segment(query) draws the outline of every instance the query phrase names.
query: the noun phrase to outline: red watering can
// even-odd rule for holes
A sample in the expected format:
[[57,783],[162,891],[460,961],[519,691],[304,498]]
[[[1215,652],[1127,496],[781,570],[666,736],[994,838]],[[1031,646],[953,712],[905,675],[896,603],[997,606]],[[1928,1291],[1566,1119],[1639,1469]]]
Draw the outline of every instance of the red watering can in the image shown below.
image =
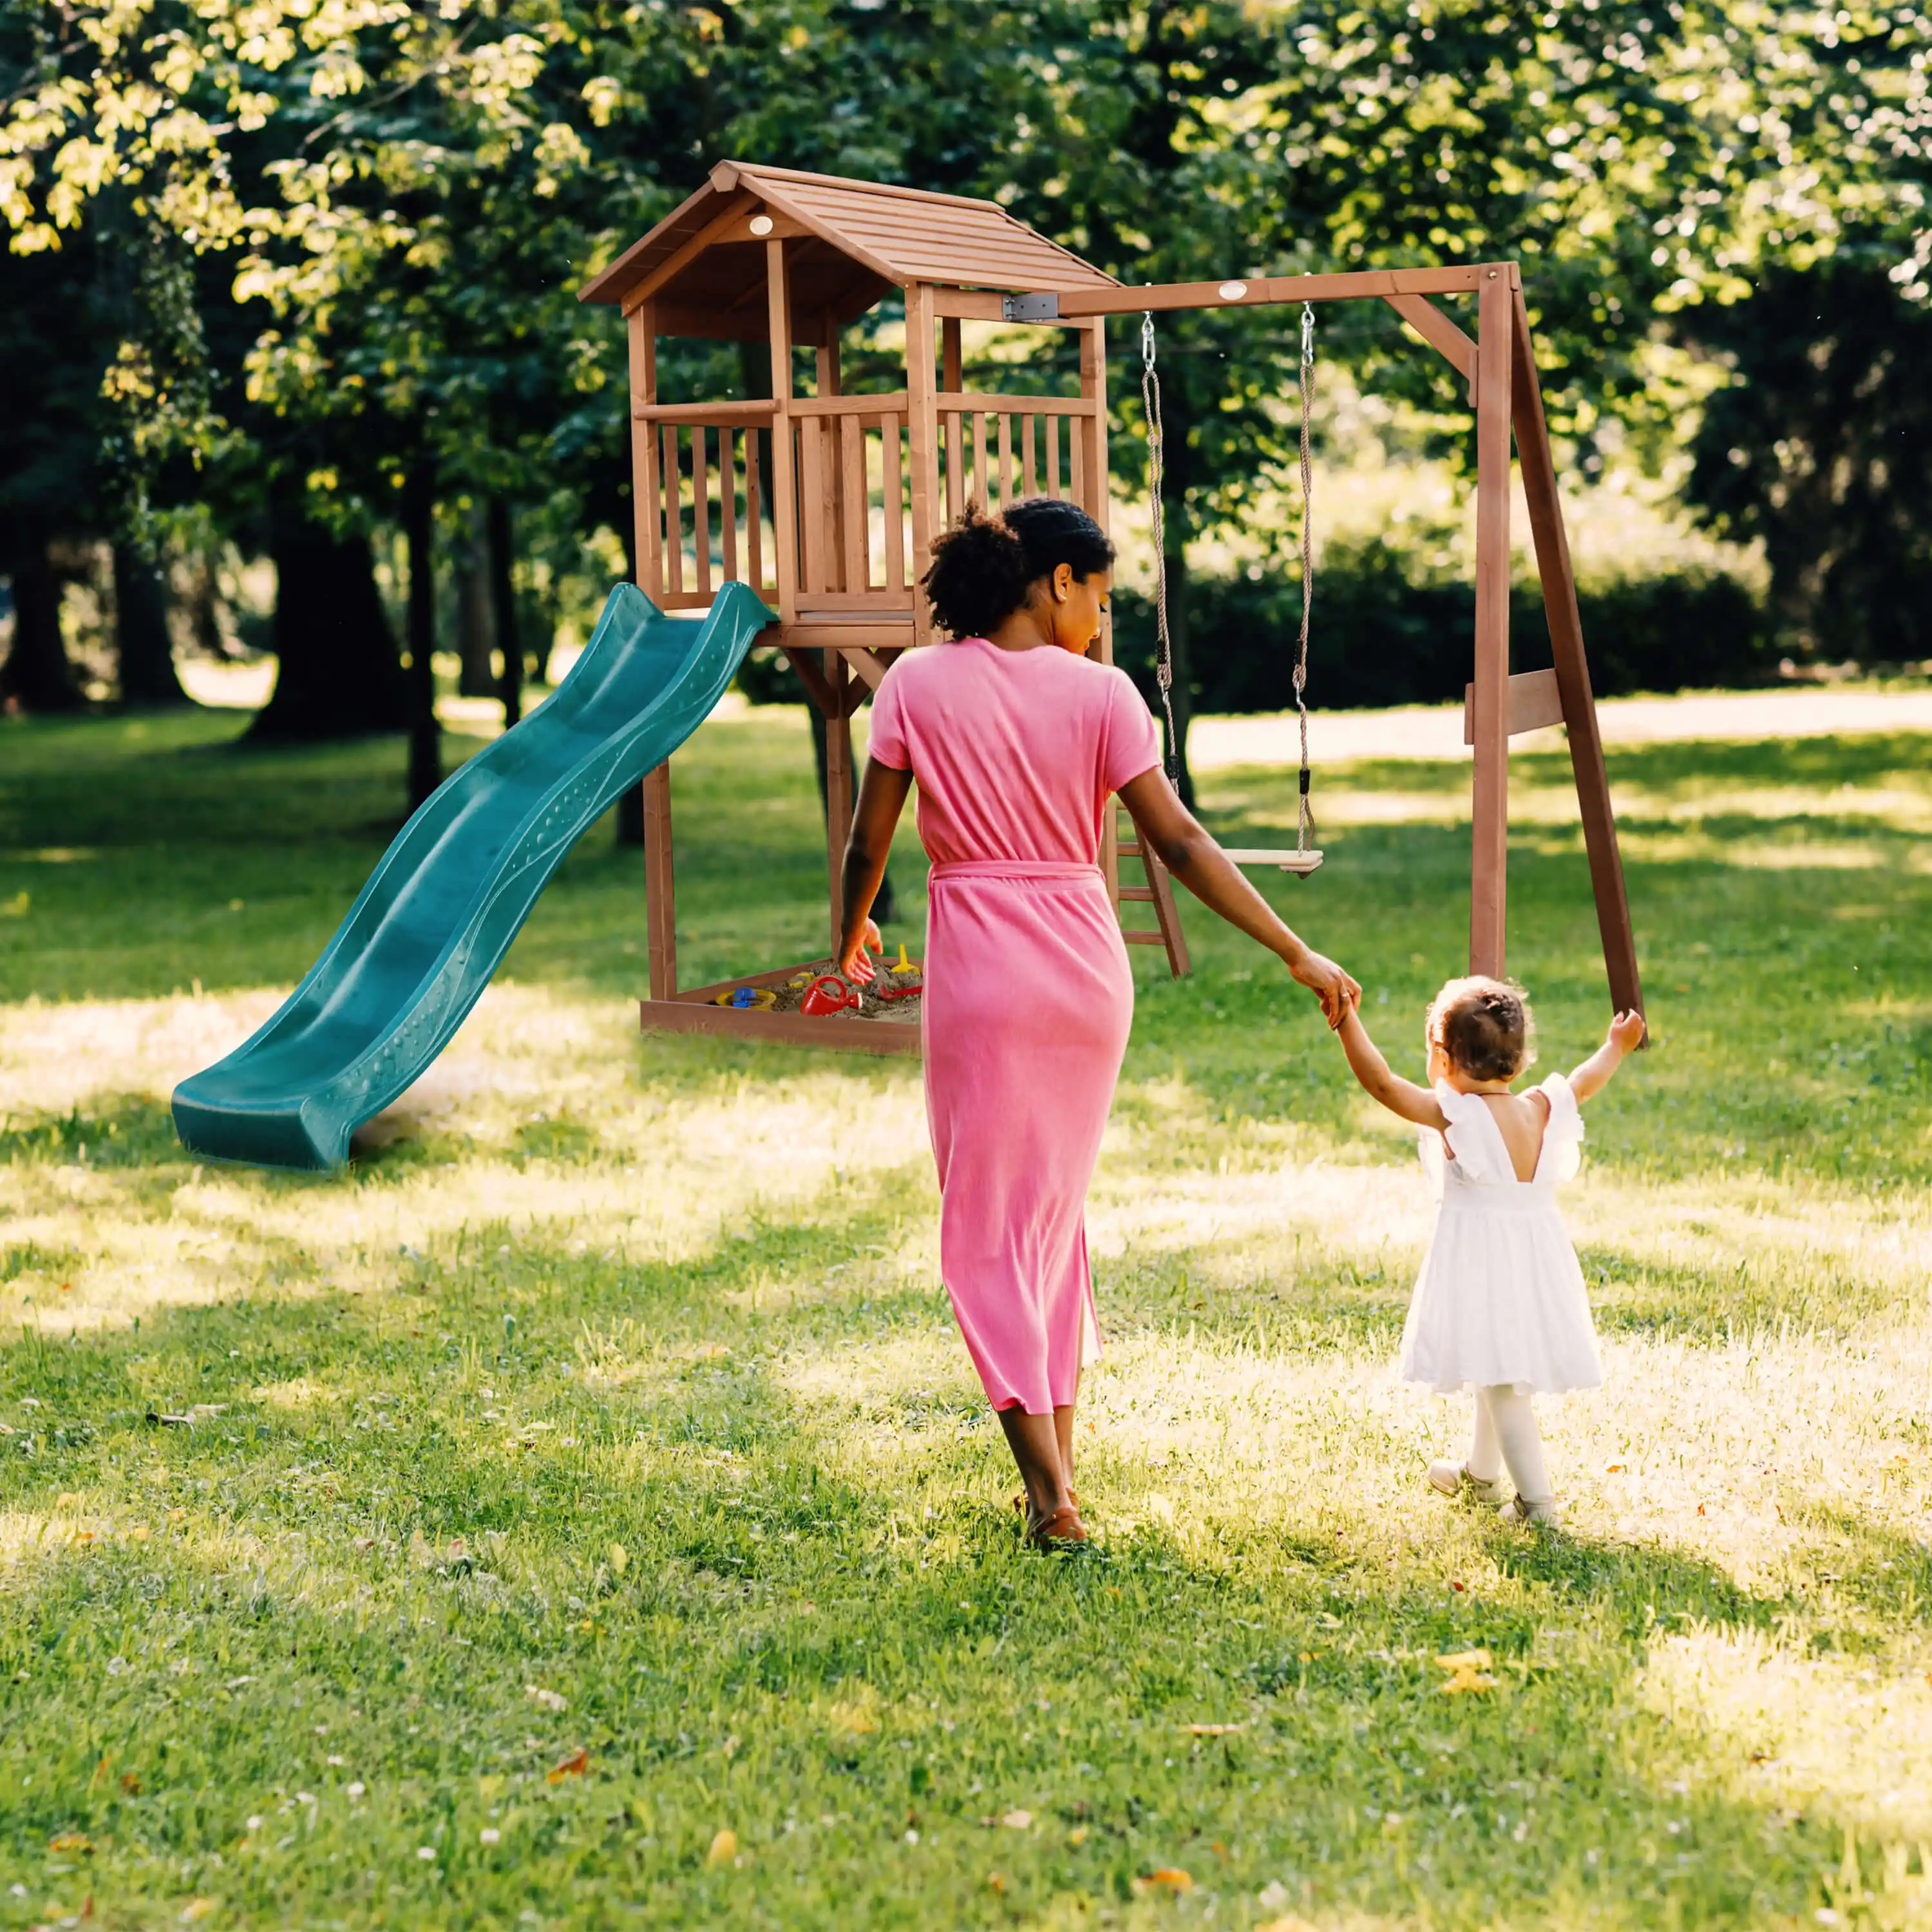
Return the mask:
[[813,980],[800,1000],[800,1011],[808,1016],[829,1017],[848,1008],[857,1010],[862,1003],[860,994],[836,975],[823,975]]

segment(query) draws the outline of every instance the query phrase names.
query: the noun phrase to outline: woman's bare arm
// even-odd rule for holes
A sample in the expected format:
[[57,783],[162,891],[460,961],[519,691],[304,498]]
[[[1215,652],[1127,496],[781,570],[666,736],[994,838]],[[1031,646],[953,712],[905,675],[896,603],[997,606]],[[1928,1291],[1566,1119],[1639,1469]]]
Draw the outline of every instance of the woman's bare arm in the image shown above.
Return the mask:
[[1349,1003],[1360,996],[1360,987],[1342,968],[1311,949],[1285,923],[1180,802],[1163,772],[1156,767],[1130,781],[1119,791],[1143,842],[1204,906],[1281,957],[1297,981],[1316,992],[1331,1027],[1339,1027]]
[[1439,1130],[1446,1130],[1448,1122],[1431,1090],[1394,1074],[1365,1029],[1352,1000],[1336,1031],[1348,1061],[1360,1084],[1374,1100],[1401,1118]]
[[912,785],[912,774],[868,759],[865,769],[842,864],[843,923],[839,951],[839,968],[847,978],[862,984],[874,976],[874,969],[866,956],[867,948],[879,950],[878,934],[870,918],[871,909],[886,868],[892,837]]

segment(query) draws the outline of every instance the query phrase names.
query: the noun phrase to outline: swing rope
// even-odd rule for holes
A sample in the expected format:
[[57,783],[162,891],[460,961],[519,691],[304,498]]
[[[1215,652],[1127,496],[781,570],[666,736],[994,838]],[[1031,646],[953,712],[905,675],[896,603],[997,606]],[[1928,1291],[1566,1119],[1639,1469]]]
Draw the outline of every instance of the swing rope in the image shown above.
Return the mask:
[[[1315,363],[1313,309],[1304,302],[1301,319],[1299,456],[1302,508],[1300,540],[1302,613],[1292,683],[1298,718],[1299,752],[1297,859],[1318,866],[1321,855],[1310,847],[1315,824],[1312,808],[1308,709],[1305,702],[1314,574],[1311,420]],[[1152,537],[1155,555],[1156,678],[1166,727],[1165,768],[1171,783],[1179,788],[1179,752],[1172,694],[1174,668],[1168,604],[1163,496],[1164,433],[1154,315],[1144,311],[1142,332],[1142,392],[1148,448]],[[1268,856],[1259,853],[1246,856],[1258,861]]]
[[1171,784],[1179,788],[1179,751],[1172,698],[1172,658],[1167,598],[1167,578],[1164,539],[1164,435],[1154,317],[1151,311],[1144,313],[1142,334],[1142,394],[1148,439],[1153,543],[1155,554],[1156,648],[1156,678],[1166,722],[1166,770]]
[[1299,721],[1300,748],[1298,854],[1307,854],[1314,826],[1310,798],[1311,774],[1309,748],[1309,716],[1305,698],[1311,616],[1313,571],[1312,473],[1310,423],[1314,370],[1314,315],[1311,304],[1304,303],[1301,318],[1299,457],[1302,504],[1300,542],[1302,614],[1292,686]]

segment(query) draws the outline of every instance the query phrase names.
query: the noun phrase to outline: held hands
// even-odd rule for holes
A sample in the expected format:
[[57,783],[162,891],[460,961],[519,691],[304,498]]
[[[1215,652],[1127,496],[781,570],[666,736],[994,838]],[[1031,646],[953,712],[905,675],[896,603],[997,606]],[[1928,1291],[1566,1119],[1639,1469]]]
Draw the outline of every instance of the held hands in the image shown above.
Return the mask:
[[867,953],[883,953],[883,940],[876,923],[868,916],[862,930],[838,964],[839,971],[850,983],[860,987],[870,982],[876,976],[876,970],[866,956]]
[[1361,994],[1361,986],[1343,968],[1321,954],[1308,951],[1290,964],[1290,972],[1297,982],[1316,993],[1331,1030],[1339,1028]]

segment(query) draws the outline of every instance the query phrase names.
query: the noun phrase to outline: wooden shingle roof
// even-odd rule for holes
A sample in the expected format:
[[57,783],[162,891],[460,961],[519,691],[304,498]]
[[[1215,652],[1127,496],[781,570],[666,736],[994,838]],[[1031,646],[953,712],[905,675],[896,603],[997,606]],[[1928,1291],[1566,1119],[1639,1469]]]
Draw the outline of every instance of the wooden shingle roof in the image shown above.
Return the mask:
[[754,211],[779,218],[792,238],[786,262],[795,310],[832,312],[842,323],[864,312],[890,287],[916,282],[1004,292],[1117,285],[1115,280],[1016,220],[993,202],[728,160],[712,169],[708,183],[580,292],[584,302],[631,304],[638,290],[692,327],[665,332],[748,336],[763,333],[764,250],[744,226]]

